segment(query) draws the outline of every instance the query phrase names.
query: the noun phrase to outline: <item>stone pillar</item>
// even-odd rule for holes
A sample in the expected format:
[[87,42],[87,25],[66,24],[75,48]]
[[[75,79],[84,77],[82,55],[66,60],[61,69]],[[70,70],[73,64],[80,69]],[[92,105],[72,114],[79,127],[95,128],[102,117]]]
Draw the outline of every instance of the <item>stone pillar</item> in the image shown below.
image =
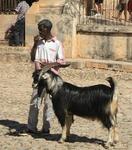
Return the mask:
[[[57,1],[51,0],[39,0],[38,2],[34,2],[33,4],[28,11],[26,15],[26,28],[25,32],[26,32],[25,36],[26,46],[32,46],[33,42],[33,38],[37,33],[38,35],[37,24],[41,19],[42,19],[46,17],[48,18],[49,16],[46,11],[46,16],[45,14],[44,16],[44,11],[48,10],[47,9],[47,7],[50,14],[50,10],[51,11],[53,7],[55,7],[59,6],[64,5],[65,0],[55,0]],[[52,14],[53,16],[55,15],[53,14]]]
[[33,5],[29,10],[26,16],[26,46],[30,46],[30,48],[33,44],[33,37],[38,34],[37,25],[38,22],[43,19],[48,19],[52,21],[53,25],[52,33],[63,43],[64,47],[64,49],[65,57],[68,58],[76,57],[77,53],[76,44],[76,18],[72,17],[68,14],[64,14],[62,13],[63,7],[65,3],[65,0],[45,0],[41,0],[38,2],[33,4]]
[[76,58],[78,55],[77,42],[77,36],[76,32],[77,20],[76,18],[73,19],[72,28],[72,50],[71,48],[72,52],[72,58]]
[[26,15],[26,20],[25,25],[26,23],[25,36],[25,42],[26,46],[28,46],[32,47],[33,43],[33,38],[37,33],[38,35],[37,24],[36,19],[36,15],[39,14],[39,4],[40,3],[36,2],[35,3],[34,2],[28,11]]
[[93,9],[93,0],[89,0],[87,6],[87,14],[88,16],[91,15],[91,9]]

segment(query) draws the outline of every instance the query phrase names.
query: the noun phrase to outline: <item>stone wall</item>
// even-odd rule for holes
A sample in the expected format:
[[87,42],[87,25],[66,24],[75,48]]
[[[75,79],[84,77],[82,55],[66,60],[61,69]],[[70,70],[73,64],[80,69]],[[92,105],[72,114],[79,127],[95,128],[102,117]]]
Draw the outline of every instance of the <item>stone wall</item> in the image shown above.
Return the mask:
[[[41,0],[38,2],[33,4],[29,10],[26,15],[26,46],[30,48],[33,44],[33,37],[38,34],[37,23],[41,20],[45,18],[50,19],[53,23],[53,28],[52,33],[57,36],[59,40],[63,42],[65,54],[66,58],[82,58],[116,60],[123,60],[132,61],[132,31],[131,26],[125,26],[121,27],[117,25],[118,26],[108,26],[96,24],[92,24],[78,25],[78,15],[82,13],[82,5],[80,8],[80,0],[55,0],[57,1],[51,0]],[[0,15],[0,20],[2,20],[2,24],[0,26],[0,37],[4,39],[4,33],[11,23],[15,22],[16,18],[16,15]],[[81,12],[78,11],[81,10]]]
[[1,14],[0,17],[0,22],[1,20],[0,27],[0,39],[4,39],[5,32],[10,26],[16,22],[16,19],[17,15],[7,15]]
[[53,0],[45,0],[45,4],[42,0],[40,0],[40,2],[35,4],[34,3],[32,7],[28,12],[26,18],[26,45],[30,47],[33,43],[33,36],[37,34],[38,34],[37,25],[38,22],[43,19],[46,18],[50,19],[53,23],[54,26],[52,31],[55,36],[56,36],[63,42],[65,53],[66,58],[88,58],[99,59],[122,60],[132,60],[132,50],[131,46],[132,40],[132,30],[130,29],[126,29],[129,27],[125,26],[124,25],[123,29],[118,29],[118,26],[111,27],[97,24],[92,24],[92,27],[90,24],[79,26],[78,23],[78,17],[79,15],[83,15],[83,8],[80,2],[80,0],[65,0],[67,1],[61,0],[56,0],[53,4]]
[[96,59],[119,60],[132,61],[132,46],[131,48],[132,42],[132,31],[131,27],[127,27],[127,28],[123,26],[121,27],[107,27],[103,25],[99,26],[100,25],[91,25],[93,26],[87,25],[84,26],[78,26],[77,31],[77,43],[78,53],[78,57],[83,58]]

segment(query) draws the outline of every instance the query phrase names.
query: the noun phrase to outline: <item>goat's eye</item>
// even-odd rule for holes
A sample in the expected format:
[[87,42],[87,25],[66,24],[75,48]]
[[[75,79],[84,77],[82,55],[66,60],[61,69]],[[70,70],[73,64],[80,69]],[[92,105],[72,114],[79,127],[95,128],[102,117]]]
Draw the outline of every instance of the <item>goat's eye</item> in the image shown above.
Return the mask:
[[47,79],[48,78],[48,74],[46,74],[42,75],[43,80],[44,79]]

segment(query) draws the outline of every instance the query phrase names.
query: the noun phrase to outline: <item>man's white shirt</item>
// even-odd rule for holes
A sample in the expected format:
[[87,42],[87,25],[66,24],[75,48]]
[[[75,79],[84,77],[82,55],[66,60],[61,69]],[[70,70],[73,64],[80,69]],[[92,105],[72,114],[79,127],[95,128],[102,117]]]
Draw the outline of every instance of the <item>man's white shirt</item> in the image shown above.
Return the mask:
[[62,43],[54,37],[54,38],[51,39],[47,41],[43,40],[40,41],[37,47],[35,58],[35,61],[38,62],[44,62],[48,63],[55,62],[59,59],[62,59],[63,61],[64,57],[64,53]]

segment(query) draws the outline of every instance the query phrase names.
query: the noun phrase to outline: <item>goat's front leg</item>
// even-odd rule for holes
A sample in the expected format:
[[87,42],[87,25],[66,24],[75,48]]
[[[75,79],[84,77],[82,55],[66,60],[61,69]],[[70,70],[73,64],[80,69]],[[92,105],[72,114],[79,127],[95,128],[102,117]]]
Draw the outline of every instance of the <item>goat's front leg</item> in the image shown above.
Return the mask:
[[59,142],[62,143],[67,140],[70,135],[70,128],[73,122],[73,115],[68,115],[67,113],[65,120],[65,124],[62,128],[62,134],[61,138]]
[[74,115],[71,114],[67,115],[66,120],[66,139],[68,139],[70,135],[70,128],[73,122],[73,116]]
[[59,143],[61,143],[65,142],[66,138],[67,138],[66,133],[66,123],[62,128],[62,133],[61,137],[59,141]]
[[62,128],[62,134],[60,140],[57,142],[62,143],[66,140],[66,112],[65,112],[62,110],[61,112],[57,113],[57,116]]

